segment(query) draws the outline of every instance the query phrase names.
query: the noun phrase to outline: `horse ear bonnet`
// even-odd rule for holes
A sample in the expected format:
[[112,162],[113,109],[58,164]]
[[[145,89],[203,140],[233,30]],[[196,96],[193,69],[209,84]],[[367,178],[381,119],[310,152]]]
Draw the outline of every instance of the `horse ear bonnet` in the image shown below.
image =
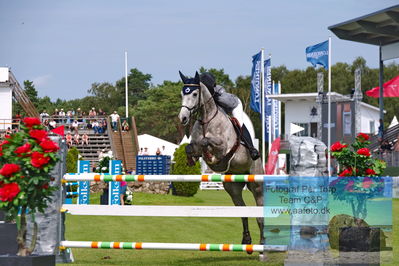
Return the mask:
[[196,72],[196,74],[194,78],[188,78],[186,77],[179,71],[180,76],[184,84],[182,90],[183,95],[187,95],[192,93],[195,89],[196,90],[200,88],[200,78],[198,72]]
[[216,86],[216,82],[214,77],[211,73],[207,72],[200,74],[200,80],[208,89],[213,96],[214,92],[214,87]]

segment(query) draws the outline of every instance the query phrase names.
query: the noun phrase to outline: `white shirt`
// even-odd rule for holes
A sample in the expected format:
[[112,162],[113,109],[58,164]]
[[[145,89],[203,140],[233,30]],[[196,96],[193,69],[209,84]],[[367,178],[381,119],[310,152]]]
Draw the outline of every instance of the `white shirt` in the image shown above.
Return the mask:
[[112,122],[117,122],[119,118],[119,115],[118,114],[114,114],[114,113],[110,115]]

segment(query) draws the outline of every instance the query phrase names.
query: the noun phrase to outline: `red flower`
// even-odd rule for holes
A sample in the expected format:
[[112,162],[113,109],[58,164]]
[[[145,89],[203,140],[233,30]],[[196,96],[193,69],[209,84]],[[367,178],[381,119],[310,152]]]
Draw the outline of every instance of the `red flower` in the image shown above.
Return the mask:
[[376,175],[376,173],[373,169],[367,168],[369,169],[366,169],[365,173],[366,171],[366,175]]
[[345,187],[345,191],[346,190],[350,192],[354,191],[353,190],[354,181],[352,180],[350,180]]
[[16,156],[21,157],[22,155],[22,154],[31,152],[31,145],[28,143],[25,144],[17,148],[14,152],[19,155]]
[[368,157],[371,155],[369,149],[367,148],[362,148],[358,150],[357,153],[357,154],[362,155]]
[[333,152],[337,152],[342,151],[342,149],[347,147],[347,145],[346,144],[342,144],[339,142],[337,142],[331,145],[331,151]]
[[35,117],[26,117],[23,121],[23,122],[25,125],[25,126],[30,128],[34,126],[35,125],[40,125],[41,123],[40,119],[39,119]]
[[33,129],[29,131],[29,133],[30,137],[35,138],[37,142],[41,142],[47,139],[47,132],[44,130],[39,130]]
[[50,161],[50,158],[48,157],[44,157],[44,155],[42,153],[38,152],[33,152],[31,158],[31,162],[32,166],[37,167],[35,168],[40,168],[46,164]]
[[40,143],[40,145],[46,153],[49,152],[54,152],[58,150],[59,149],[58,145],[54,142],[48,139],[49,140],[44,140],[44,141]]
[[4,141],[0,143],[0,146],[4,145],[9,144],[9,141],[5,140]]
[[4,137],[4,138],[11,139],[11,135],[6,134]]
[[359,133],[357,136],[357,137],[361,142],[369,140],[369,135],[368,135],[364,133]]
[[347,168],[349,169],[346,169],[339,174],[339,178],[340,177],[352,176],[353,174],[353,172],[351,168]]
[[44,189],[48,189],[49,188],[49,184],[47,183],[46,183],[42,185],[43,190]]
[[363,188],[369,188],[373,183],[372,179],[369,177],[365,177],[363,180]]
[[20,166],[16,164],[4,164],[2,168],[0,170],[0,175],[2,175],[6,177],[9,177],[15,173],[20,171]]
[[0,147],[0,156],[3,156],[3,152],[1,144]]
[[11,183],[9,184],[5,184],[1,187],[0,188],[0,201],[7,201],[11,202],[18,194],[20,191],[20,189],[17,183]]

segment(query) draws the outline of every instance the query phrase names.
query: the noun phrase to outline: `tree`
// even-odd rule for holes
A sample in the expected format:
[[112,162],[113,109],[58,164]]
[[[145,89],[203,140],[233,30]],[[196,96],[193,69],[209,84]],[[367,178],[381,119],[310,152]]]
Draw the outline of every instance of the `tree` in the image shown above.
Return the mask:
[[[140,71],[136,68],[132,68],[128,76],[128,90],[129,106],[135,106],[139,100],[145,100],[146,96],[145,92],[151,87],[151,83],[152,75],[150,74],[145,74]],[[125,79],[124,77],[116,82],[116,89],[119,94],[124,96],[121,98],[125,101]],[[118,106],[125,105],[126,104],[122,104]]]
[[177,143],[182,139],[183,135],[178,115],[181,104],[181,99],[180,92],[183,85],[181,82],[164,81],[163,84],[155,88],[150,89],[145,92],[144,100],[140,100],[137,105],[133,107],[132,114],[135,116],[138,130],[140,134],[147,133],[172,142]]

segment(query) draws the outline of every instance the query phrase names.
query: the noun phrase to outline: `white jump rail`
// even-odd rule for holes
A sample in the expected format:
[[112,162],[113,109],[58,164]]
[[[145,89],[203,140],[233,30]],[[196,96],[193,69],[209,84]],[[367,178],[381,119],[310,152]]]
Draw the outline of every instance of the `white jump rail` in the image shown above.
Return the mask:
[[253,218],[264,217],[264,207],[248,206],[172,206],[144,205],[121,206],[119,205],[88,205],[64,204],[61,211],[74,215],[124,216],[147,216],[156,217],[216,217],[220,218],[225,217],[249,217]]
[[222,175],[218,174],[206,175],[114,175],[93,173],[89,173],[75,174],[69,173],[64,175],[64,182],[79,181],[125,181],[150,182],[263,182],[266,176],[264,175]]
[[82,248],[105,249],[126,249],[147,250],[145,249],[154,250],[183,250],[206,251],[240,251],[253,252],[276,251],[286,251],[288,246],[280,245],[254,245],[232,244],[212,244],[190,243],[156,243],[134,242],[108,242],[86,241],[61,241],[60,245],[60,249],[73,248]]

